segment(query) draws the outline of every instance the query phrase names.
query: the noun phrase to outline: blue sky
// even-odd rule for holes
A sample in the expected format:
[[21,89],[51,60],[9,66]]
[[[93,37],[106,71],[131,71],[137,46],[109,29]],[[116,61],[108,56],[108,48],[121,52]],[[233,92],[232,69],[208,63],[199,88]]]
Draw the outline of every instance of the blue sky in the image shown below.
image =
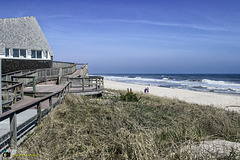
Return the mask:
[[29,1],[25,0],[1,0],[0,11],[1,18],[7,18],[29,16],[35,16],[39,23],[54,53],[54,60],[81,62],[89,62],[89,73],[240,73],[240,0],[234,0],[165,0],[84,0],[50,0],[33,0]]

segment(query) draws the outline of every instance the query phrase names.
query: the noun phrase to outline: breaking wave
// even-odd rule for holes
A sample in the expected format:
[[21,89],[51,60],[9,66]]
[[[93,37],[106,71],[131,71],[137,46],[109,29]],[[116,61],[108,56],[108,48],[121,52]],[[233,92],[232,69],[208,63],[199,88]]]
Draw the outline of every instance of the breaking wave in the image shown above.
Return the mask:
[[167,75],[150,75],[152,76],[146,75],[123,75],[119,76],[111,75],[103,75],[106,80],[110,80],[129,83],[142,85],[147,86],[156,86],[172,88],[188,89],[189,90],[208,92],[226,93],[233,94],[240,94],[240,84],[234,82],[229,79],[229,81],[225,81],[218,77],[214,79],[213,75],[212,77],[211,75],[211,79],[199,76],[183,75],[165,76]]

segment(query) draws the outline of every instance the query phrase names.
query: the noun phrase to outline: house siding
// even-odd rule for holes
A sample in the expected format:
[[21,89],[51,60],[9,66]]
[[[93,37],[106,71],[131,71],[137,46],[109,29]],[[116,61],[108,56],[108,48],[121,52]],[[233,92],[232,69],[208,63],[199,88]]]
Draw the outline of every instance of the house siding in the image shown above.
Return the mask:
[[2,74],[3,74],[20,70],[31,70],[45,68],[51,68],[52,66],[52,60],[33,60],[17,59],[2,59]]

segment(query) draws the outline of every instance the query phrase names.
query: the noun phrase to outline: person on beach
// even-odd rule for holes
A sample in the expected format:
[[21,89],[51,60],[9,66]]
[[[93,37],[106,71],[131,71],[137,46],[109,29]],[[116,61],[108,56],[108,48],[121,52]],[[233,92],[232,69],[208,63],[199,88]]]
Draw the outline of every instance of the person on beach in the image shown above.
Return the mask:
[[147,87],[147,93],[149,93],[149,87]]
[[147,91],[146,87],[144,90],[144,93],[148,92]]

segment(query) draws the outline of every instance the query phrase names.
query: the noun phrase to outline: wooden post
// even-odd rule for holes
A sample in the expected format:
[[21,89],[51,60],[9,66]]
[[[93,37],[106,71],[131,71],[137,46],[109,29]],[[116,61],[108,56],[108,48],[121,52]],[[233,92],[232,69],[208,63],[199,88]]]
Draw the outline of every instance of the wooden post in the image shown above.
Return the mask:
[[49,99],[49,106],[51,110],[53,107],[52,98],[51,96]]
[[17,147],[17,118],[16,113],[15,113],[11,115],[10,118],[10,133],[11,131],[10,140],[10,147],[11,149],[15,149],[16,151]]
[[60,100],[62,96],[62,92],[59,92],[58,99]]
[[70,82],[68,77],[68,92],[67,93],[71,92],[70,91]]
[[24,100],[24,96],[23,87],[23,83],[21,86],[21,99]]
[[66,94],[65,89],[67,88],[64,88],[61,92],[61,102],[65,97],[65,92]]
[[98,90],[98,78],[96,78],[96,90]]
[[15,86],[14,91],[14,96],[15,98],[14,103],[18,102],[17,101],[17,88]]
[[41,108],[41,103],[42,102],[38,103],[37,108],[37,124],[39,125],[41,122],[42,115]]
[[82,78],[82,90],[84,91],[85,90],[84,83],[84,78]]
[[102,80],[102,88],[104,88],[104,77]]
[[35,76],[33,79],[33,91],[35,94],[36,90],[36,85]]
[[62,83],[61,82],[61,78],[63,74],[63,72],[62,68],[59,69],[58,80],[58,84]]
[[5,91],[7,92],[7,102],[9,99],[9,90]]

